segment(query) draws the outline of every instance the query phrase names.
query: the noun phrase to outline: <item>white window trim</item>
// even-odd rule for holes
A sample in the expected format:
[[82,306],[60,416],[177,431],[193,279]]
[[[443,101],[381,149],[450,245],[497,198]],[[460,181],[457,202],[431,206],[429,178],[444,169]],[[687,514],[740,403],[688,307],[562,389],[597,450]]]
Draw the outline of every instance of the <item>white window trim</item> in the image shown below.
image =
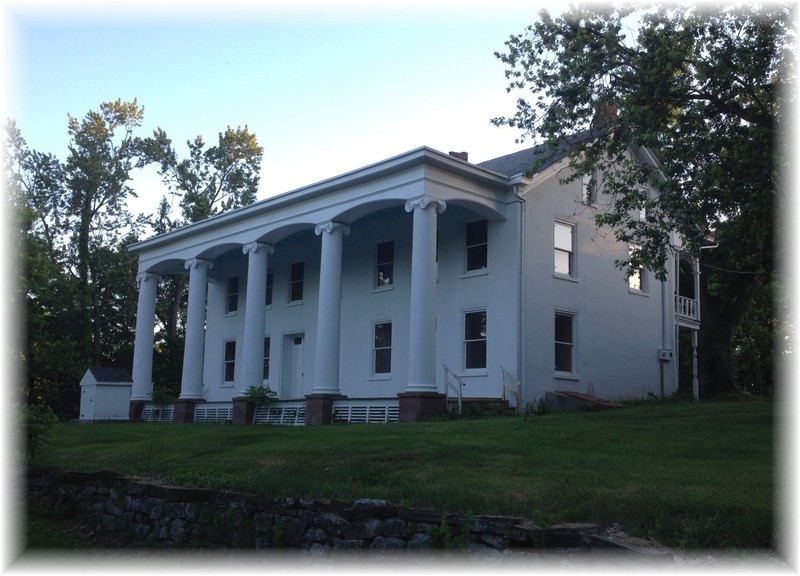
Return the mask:
[[[552,238],[553,251],[551,256],[553,260],[553,276],[556,278],[577,282],[577,257],[576,253],[577,239],[577,227],[575,223],[570,221],[556,218],[554,221],[554,226]],[[570,263],[571,273],[567,274],[555,271],[555,254],[556,250],[563,251],[555,247],[555,228],[556,224],[571,228],[571,242]]]
[[[553,359],[554,375],[555,379],[572,380],[579,380],[577,368],[578,354],[578,345],[577,312],[560,309],[555,309],[553,313],[553,351],[554,355]],[[555,319],[556,315],[570,316],[572,323],[572,328],[571,359],[572,371],[571,372],[555,370],[555,344],[557,343],[555,339]]]
[[[463,371],[463,377],[478,376],[488,376],[489,352],[488,307],[480,307],[478,308],[463,309],[461,315],[461,360],[460,364]],[[484,340],[486,347],[486,362],[487,366],[478,368],[466,368],[467,360],[467,341],[465,337],[466,315],[472,313],[479,313],[481,312],[486,315],[486,336]],[[469,342],[479,341],[481,340],[472,340]]]
[[[388,381],[392,379],[394,364],[394,341],[395,337],[394,330],[395,328],[391,319],[375,320],[371,323],[370,338],[370,366],[369,368],[370,374],[369,381]],[[390,356],[391,368],[390,372],[380,373],[375,373],[375,354],[378,349],[375,346],[375,333],[376,327],[381,324],[392,324],[392,346],[388,347],[390,351]],[[385,347],[382,349],[388,349]]]

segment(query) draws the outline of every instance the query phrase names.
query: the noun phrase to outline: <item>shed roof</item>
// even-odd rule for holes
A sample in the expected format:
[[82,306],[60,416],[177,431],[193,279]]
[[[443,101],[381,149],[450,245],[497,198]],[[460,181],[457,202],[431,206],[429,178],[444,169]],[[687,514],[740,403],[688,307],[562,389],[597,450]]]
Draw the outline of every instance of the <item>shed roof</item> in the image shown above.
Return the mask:
[[132,378],[130,373],[127,369],[123,368],[93,366],[88,369],[97,382],[131,382]]

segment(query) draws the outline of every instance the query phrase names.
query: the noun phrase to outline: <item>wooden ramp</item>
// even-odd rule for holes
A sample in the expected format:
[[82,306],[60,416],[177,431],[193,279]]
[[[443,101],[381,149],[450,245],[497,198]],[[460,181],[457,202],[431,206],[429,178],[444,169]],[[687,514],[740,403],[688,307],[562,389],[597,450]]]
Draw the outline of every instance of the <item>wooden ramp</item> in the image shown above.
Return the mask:
[[557,410],[561,409],[565,410],[586,407],[592,407],[604,409],[621,408],[623,405],[617,402],[588,394],[571,391],[555,391],[553,392],[546,392],[546,403],[553,409]]

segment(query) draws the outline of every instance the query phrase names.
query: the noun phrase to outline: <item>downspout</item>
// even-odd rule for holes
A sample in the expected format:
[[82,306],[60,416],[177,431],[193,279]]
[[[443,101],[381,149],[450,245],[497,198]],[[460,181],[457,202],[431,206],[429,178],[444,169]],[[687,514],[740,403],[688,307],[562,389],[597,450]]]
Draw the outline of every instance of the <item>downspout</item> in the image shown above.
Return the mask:
[[[526,330],[527,324],[526,301],[526,275],[525,271],[526,257],[526,205],[526,201],[520,192],[520,183],[514,185],[514,193],[516,201],[519,205],[518,220],[519,231],[518,236],[520,244],[519,252],[518,308],[518,361],[517,374],[523,388],[527,387],[526,369],[527,365],[527,353]],[[520,404],[527,400],[527,393],[520,390]],[[518,406],[517,410],[521,412],[525,406]]]

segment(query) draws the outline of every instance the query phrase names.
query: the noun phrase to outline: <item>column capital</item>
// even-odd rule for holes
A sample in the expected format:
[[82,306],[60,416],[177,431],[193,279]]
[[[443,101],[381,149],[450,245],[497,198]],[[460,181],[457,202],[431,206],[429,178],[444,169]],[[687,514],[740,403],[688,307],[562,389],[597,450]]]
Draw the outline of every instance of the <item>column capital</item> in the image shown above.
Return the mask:
[[256,242],[252,242],[242,246],[243,254],[247,254],[258,251],[264,249],[268,255],[272,255],[274,252],[274,248],[271,244]]
[[184,267],[188,270],[202,266],[204,266],[208,269],[212,269],[214,264],[210,261],[198,258],[193,258],[185,261]]
[[160,275],[149,272],[141,272],[136,275],[136,283],[140,283],[151,279],[160,280]]
[[440,214],[444,212],[446,208],[446,202],[440,199],[427,195],[423,195],[407,200],[405,204],[405,208],[406,212],[411,212],[416,208],[426,209],[428,206],[432,205],[436,206],[436,210]]
[[315,234],[319,236],[324,232],[331,233],[335,230],[342,230],[344,235],[348,235],[350,231],[350,227],[345,224],[339,222],[331,221],[320,223],[315,226]]

